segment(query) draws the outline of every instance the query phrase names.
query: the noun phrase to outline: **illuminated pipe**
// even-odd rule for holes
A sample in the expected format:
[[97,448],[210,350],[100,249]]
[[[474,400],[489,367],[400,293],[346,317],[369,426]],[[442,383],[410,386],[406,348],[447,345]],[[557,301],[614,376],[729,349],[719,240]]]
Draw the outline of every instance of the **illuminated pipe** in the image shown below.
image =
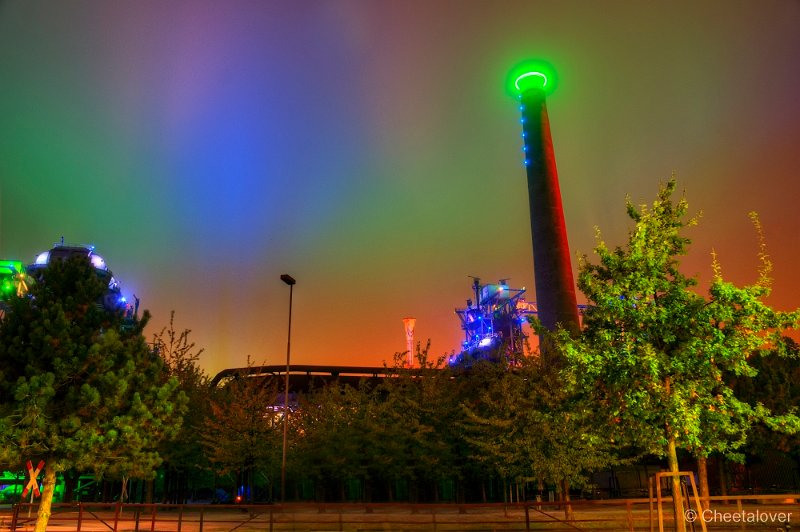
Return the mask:
[[557,170],[546,103],[546,93],[553,89],[555,77],[545,70],[528,70],[514,77],[514,86],[519,95],[529,200],[538,317],[547,329],[554,330],[558,324],[574,333],[580,328],[575,288]]

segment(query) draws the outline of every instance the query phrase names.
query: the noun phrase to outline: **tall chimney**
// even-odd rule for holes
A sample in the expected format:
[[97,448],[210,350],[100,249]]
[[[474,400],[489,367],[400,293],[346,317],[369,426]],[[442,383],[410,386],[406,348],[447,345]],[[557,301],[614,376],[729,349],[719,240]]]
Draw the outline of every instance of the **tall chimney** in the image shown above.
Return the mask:
[[580,329],[576,295],[556,164],[546,104],[546,95],[553,87],[556,78],[545,68],[539,69],[534,68],[522,71],[513,77],[514,88],[519,96],[529,199],[536,293],[536,301],[539,319],[547,329],[554,330],[558,324],[574,333]]

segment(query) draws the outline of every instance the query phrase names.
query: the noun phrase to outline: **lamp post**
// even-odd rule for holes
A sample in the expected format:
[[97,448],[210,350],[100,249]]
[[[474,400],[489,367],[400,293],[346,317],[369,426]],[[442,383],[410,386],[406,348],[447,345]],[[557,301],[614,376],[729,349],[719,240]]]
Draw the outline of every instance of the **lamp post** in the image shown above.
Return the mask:
[[294,278],[287,274],[281,274],[280,279],[290,287],[289,312],[287,349],[285,379],[284,400],[283,438],[282,453],[281,482],[281,503],[285,503],[286,467],[287,445],[289,407],[289,382],[290,360],[291,332],[292,300],[293,290],[293,285],[297,283]]

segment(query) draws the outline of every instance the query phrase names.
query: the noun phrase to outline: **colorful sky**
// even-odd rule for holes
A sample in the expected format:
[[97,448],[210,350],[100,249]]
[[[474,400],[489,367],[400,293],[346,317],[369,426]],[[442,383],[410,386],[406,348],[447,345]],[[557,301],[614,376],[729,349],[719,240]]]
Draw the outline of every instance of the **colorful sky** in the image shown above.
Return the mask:
[[470,296],[470,274],[491,282],[503,277],[533,294],[533,270],[525,176],[516,103],[504,92],[505,73],[521,59],[545,58],[559,70],[560,85],[548,102],[572,254],[592,252],[596,225],[609,243],[623,243],[629,227],[623,201],[649,202],[674,171],[693,209],[704,213],[684,269],[708,281],[712,248],[717,250],[726,277],[741,284],[756,280],[758,241],[746,213],[759,211],[775,268],[772,304],[787,309],[800,305],[800,38],[800,3],[795,0],[625,1],[305,1],[39,2],[8,0],[0,3],[0,257],[30,260],[64,236],[67,242],[94,244],[124,285],[153,313],[150,331],[161,329],[174,309],[178,328],[191,328],[194,341],[207,350],[200,362],[211,373],[252,360],[276,365],[285,361],[289,292],[278,276],[285,272],[295,276],[292,362],[308,364],[380,365],[405,347],[402,317],[417,317],[417,339],[431,339],[434,355],[458,349],[461,333],[453,310]]

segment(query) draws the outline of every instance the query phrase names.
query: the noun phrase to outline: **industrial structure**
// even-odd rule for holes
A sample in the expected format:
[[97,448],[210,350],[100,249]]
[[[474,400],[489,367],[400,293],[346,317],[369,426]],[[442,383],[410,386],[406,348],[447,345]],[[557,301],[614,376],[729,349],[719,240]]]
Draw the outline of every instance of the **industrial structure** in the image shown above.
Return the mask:
[[[555,157],[545,96],[555,88],[555,74],[549,66],[541,62],[523,64],[512,71],[509,79],[510,91],[519,99],[520,105],[524,159],[527,178],[536,296],[536,303],[528,303],[523,298],[526,289],[511,289],[503,279],[497,284],[482,285],[476,277],[473,286],[474,300],[468,300],[465,309],[456,309],[465,337],[461,352],[451,359],[451,364],[469,364],[476,359],[498,359],[504,357],[508,360],[523,353],[526,336],[522,328],[528,314],[535,314],[546,329],[553,330],[560,326],[574,333],[579,330],[580,321]],[[540,345],[543,357],[548,358],[546,345]]]
[[521,66],[512,73],[513,85],[520,102],[524,160],[527,177],[534,264],[534,271],[538,317],[544,327],[553,331],[558,325],[573,332],[577,332],[579,328],[579,316],[568,241],[549,120],[546,105],[546,94],[555,89],[555,74],[546,64],[539,62]]
[[129,304],[126,297],[122,294],[121,285],[108,267],[104,259],[94,251],[94,246],[72,245],[65,245],[62,238],[62,242],[55,244],[52,248],[37,255],[33,263],[23,267],[23,262],[18,260],[0,260],[0,318],[7,308],[6,302],[11,296],[23,297],[29,289],[29,283],[41,282],[46,268],[55,261],[66,260],[77,256],[86,258],[92,265],[99,278],[107,282],[107,288],[97,304],[106,310],[113,312],[123,312],[126,318],[132,318],[138,314],[139,301],[134,295],[134,304]]
[[473,285],[474,299],[467,299],[465,308],[454,310],[460,320],[465,337],[461,352],[450,359],[450,365],[470,365],[475,359],[499,359],[504,357],[509,360],[524,353],[527,335],[522,331],[528,315],[536,313],[536,306],[524,300],[525,289],[510,288],[506,279],[501,280],[496,284],[481,284],[479,278],[473,277]]

